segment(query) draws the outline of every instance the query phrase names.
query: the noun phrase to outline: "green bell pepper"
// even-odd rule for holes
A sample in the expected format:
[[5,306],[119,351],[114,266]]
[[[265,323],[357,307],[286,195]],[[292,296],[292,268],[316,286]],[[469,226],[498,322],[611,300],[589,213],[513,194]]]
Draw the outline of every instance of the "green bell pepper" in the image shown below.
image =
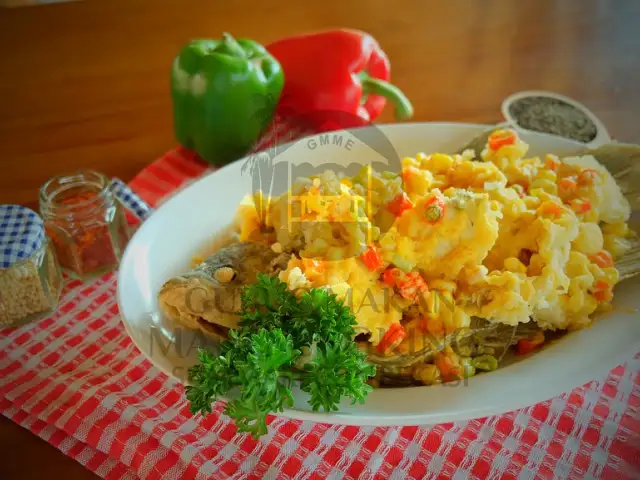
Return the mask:
[[171,74],[171,91],[173,106],[174,130],[177,141],[184,147],[195,152],[205,161],[216,166],[221,166],[240,158],[249,152],[272,119],[284,85],[284,74],[278,61],[260,44],[250,39],[235,39],[226,32],[220,40],[205,39],[195,40],[183,47],[173,63]]

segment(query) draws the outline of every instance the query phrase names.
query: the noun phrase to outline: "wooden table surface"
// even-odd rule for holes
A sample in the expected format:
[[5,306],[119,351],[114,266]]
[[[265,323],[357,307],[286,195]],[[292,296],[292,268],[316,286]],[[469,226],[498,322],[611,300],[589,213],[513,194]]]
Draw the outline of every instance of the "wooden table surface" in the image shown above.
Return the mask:
[[[195,37],[217,37],[225,30],[237,37],[251,37],[264,43],[302,31],[344,26],[363,29],[374,35],[391,57],[392,79],[414,103],[416,121],[457,121],[492,122],[500,120],[500,103],[508,94],[525,89],[549,89],[582,101],[604,121],[616,139],[640,143],[640,36],[637,32],[640,4],[637,0],[619,1],[575,0],[490,1],[448,0],[444,2],[402,1],[395,6],[388,0],[324,0],[313,7],[307,2],[268,2],[260,0],[237,2],[166,0],[84,0],[80,2],[0,10],[0,166],[0,203],[19,203],[35,207],[38,187],[52,175],[87,166],[127,180],[174,145],[168,84],[169,65],[182,44]],[[93,478],[92,474],[33,435],[0,416],[0,478],[30,478],[47,471],[49,478]],[[387,109],[380,121],[392,121]]]

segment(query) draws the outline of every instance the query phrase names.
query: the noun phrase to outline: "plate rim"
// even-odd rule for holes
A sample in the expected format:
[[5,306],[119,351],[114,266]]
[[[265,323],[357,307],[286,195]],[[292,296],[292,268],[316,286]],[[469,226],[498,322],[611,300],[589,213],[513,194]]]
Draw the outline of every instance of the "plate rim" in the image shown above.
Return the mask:
[[[635,357],[640,350],[640,338],[634,341],[635,353],[631,352],[632,348],[619,350],[615,356],[595,369],[579,369],[562,386],[531,389],[527,392],[526,401],[517,401],[518,396],[511,396],[502,402],[480,405],[471,410],[457,411],[444,415],[439,411],[433,413],[427,410],[418,414],[364,412],[360,413],[309,411],[292,408],[269,415],[298,420],[332,424],[359,426],[401,426],[432,425],[471,420],[496,415],[501,415],[541,403],[597,380],[618,366]],[[133,241],[148,224],[150,219],[166,206],[178,200],[184,192],[207,180],[211,176],[226,169],[237,168],[237,164],[246,160],[248,155],[202,175],[160,205],[134,233],[129,242],[120,262],[124,265],[132,254]],[[124,306],[121,277],[123,269],[119,268],[116,279],[116,300],[120,314],[120,319],[129,337],[140,353],[157,369],[184,389],[185,384],[171,372],[167,371],[156,359],[149,355],[139,346],[130,323],[124,316]],[[408,127],[427,126],[474,127],[480,129],[487,129],[500,124],[431,121],[422,122],[382,123],[360,128],[368,128],[399,129]],[[583,143],[550,134],[539,132],[526,132],[537,137],[561,138],[564,142],[574,144],[576,148],[585,147]],[[394,392],[418,389],[448,388],[441,385],[435,386],[419,386],[407,388],[386,388],[378,390]],[[282,145],[294,144],[304,139],[335,132],[321,132],[303,136]],[[217,401],[227,402],[229,398],[222,396]],[[355,128],[337,130],[336,132],[349,132]],[[516,365],[507,365],[504,370]]]

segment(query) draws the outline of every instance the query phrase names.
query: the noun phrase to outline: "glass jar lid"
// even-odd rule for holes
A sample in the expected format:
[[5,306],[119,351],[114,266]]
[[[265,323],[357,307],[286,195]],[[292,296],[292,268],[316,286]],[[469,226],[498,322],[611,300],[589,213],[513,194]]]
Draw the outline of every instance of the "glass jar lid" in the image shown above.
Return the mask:
[[0,268],[8,268],[21,261],[29,258],[42,247],[46,237],[45,232],[44,223],[40,217],[32,210],[19,205],[0,205]]

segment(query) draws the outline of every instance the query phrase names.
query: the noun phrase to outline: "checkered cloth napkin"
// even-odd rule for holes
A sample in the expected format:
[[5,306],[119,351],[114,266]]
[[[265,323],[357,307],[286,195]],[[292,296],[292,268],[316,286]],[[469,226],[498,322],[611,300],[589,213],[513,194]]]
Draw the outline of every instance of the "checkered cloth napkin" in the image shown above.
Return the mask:
[[[73,281],[67,285],[57,313],[33,325],[0,331],[0,411],[7,417],[35,433],[103,478],[182,479],[250,479],[485,478],[518,478],[625,479],[640,478],[640,357],[633,358],[607,375],[573,391],[531,407],[501,415],[465,422],[425,427],[362,427],[318,424],[271,416],[269,434],[257,440],[239,433],[223,412],[224,405],[218,401],[212,414],[203,419],[190,414],[182,387],[152,366],[124,332],[115,297],[115,275],[109,274],[88,285]],[[209,170],[191,154],[178,148],[149,165],[129,185],[152,206],[158,206],[169,195]],[[276,130],[275,139],[301,134],[285,129]],[[259,147],[275,141],[272,134]]]

